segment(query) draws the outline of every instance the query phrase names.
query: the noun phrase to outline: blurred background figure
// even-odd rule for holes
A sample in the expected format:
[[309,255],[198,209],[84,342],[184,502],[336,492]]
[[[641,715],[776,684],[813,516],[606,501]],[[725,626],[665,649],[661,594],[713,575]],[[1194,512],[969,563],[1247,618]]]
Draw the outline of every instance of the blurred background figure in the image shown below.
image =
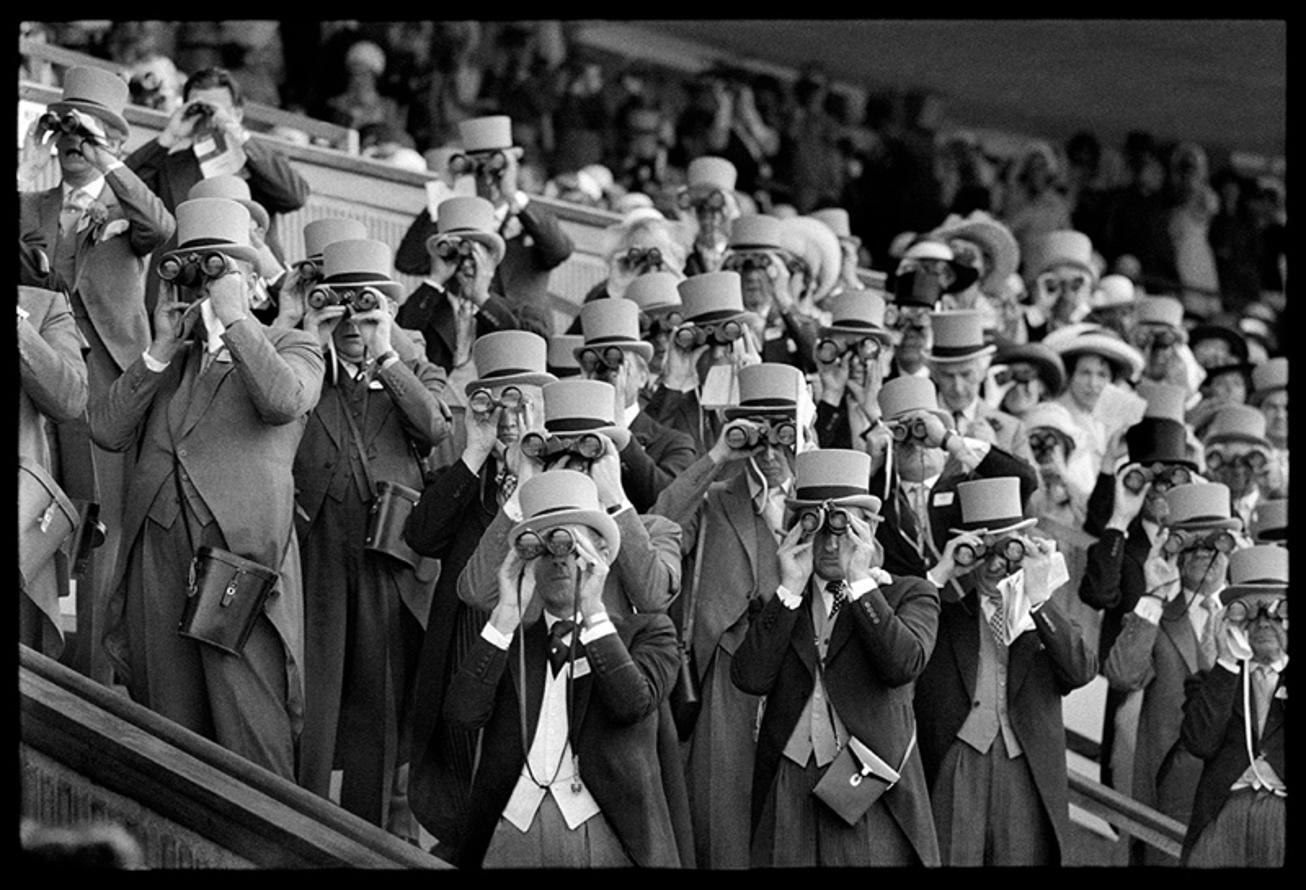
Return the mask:
[[1172,207],[1169,223],[1169,232],[1173,245],[1178,283],[1183,286],[1182,297],[1187,312],[1200,319],[1208,319],[1221,309],[1221,294],[1214,253],[1209,238],[1210,223],[1220,208],[1220,200],[1208,183],[1208,165],[1206,153],[1199,147],[1189,142],[1176,147],[1171,155],[1170,184]]

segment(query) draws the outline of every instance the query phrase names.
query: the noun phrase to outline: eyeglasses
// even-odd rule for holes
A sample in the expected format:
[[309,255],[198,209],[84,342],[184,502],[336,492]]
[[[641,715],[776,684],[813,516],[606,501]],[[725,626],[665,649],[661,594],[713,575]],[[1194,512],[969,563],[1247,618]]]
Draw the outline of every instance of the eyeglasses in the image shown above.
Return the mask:
[[1178,554],[1201,551],[1228,554],[1232,553],[1236,546],[1236,539],[1228,530],[1217,530],[1207,535],[1187,534],[1172,530],[1168,535],[1163,545],[1164,552],[1171,556]]
[[886,423],[895,441],[900,443],[906,441],[910,438],[924,441],[928,437],[927,426],[923,417],[918,416],[910,419],[891,421]]
[[1150,328],[1144,325],[1136,328],[1133,334],[1133,339],[1136,346],[1142,350],[1170,348],[1182,341],[1179,334],[1167,328]]
[[547,553],[555,557],[564,557],[576,551],[576,541],[572,533],[567,528],[553,528],[542,535],[528,529],[522,532],[513,544],[521,560],[529,561]]
[[954,562],[959,566],[966,567],[973,565],[980,559],[987,556],[991,569],[997,571],[999,559],[1003,564],[1004,573],[1010,573],[1023,562],[1027,552],[1024,543],[1016,538],[1012,537],[989,544],[982,542],[977,546],[964,543],[958,544],[953,553]]
[[328,306],[343,305],[353,312],[367,312],[378,308],[381,304],[382,296],[379,291],[369,287],[355,288],[336,288],[319,285],[310,290],[307,299],[308,305],[315,310],[320,310]]
[[661,269],[663,265],[663,258],[660,249],[656,247],[652,247],[645,249],[631,247],[622,255],[618,259],[618,265],[627,270],[638,269],[645,271]]
[[1060,277],[1054,274],[1039,275],[1036,281],[1036,285],[1043,294],[1049,296],[1057,295],[1070,296],[1083,294],[1087,292],[1090,280],[1084,275],[1078,275],[1067,277]]
[[1167,467],[1159,463],[1147,468],[1133,468],[1126,475],[1122,483],[1132,493],[1137,494],[1150,482],[1157,492],[1164,492],[1175,486],[1191,483],[1191,477],[1189,470],[1181,466]]
[[726,444],[735,449],[755,448],[764,441],[772,445],[779,445],[793,447],[796,441],[796,426],[793,421],[779,418],[773,420],[763,417],[751,417],[732,421],[723,432]]
[[450,238],[437,242],[434,251],[437,257],[444,262],[448,263],[456,259],[475,258],[474,242],[464,239]]
[[677,346],[683,350],[688,351],[709,342],[719,345],[727,345],[740,338],[743,332],[743,324],[735,319],[722,322],[703,324],[691,322],[678,327],[674,334],[674,340]]
[[824,527],[831,535],[844,535],[848,530],[850,523],[848,512],[833,505],[829,500],[814,509],[805,509],[799,515],[799,521],[805,535],[812,535]]
[[508,159],[502,151],[497,150],[489,153],[471,155],[465,154],[456,154],[450,157],[448,164],[449,172],[455,176],[474,174],[478,176],[492,175],[501,176],[508,166]]
[[585,348],[578,353],[578,362],[583,372],[587,374],[593,374],[604,368],[616,371],[621,368],[624,362],[624,352],[620,347],[611,346],[601,349]]
[[1063,443],[1060,434],[1053,432],[1031,432],[1028,437],[1030,447],[1036,458],[1041,459],[1045,456],[1050,455],[1055,447]]
[[778,276],[779,270],[775,263],[775,259],[771,254],[763,252],[731,252],[723,259],[722,269],[726,271],[733,271],[741,274],[754,271],[762,271],[767,273],[769,277],[774,278]]
[[596,434],[591,433],[571,436],[559,436],[536,432],[529,432],[521,438],[520,446],[522,454],[529,458],[543,461],[564,454],[573,454],[591,461],[598,460],[605,451],[604,441]]
[[705,195],[695,197],[687,190],[680,193],[677,198],[677,204],[680,209],[685,210],[693,209],[701,213],[705,210],[714,211],[723,211],[728,203],[724,192],[716,190]]
[[1252,451],[1238,456],[1227,456],[1218,451],[1209,451],[1206,456],[1206,465],[1208,470],[1215,472],[1225,469],[1235,469],[1240,467],[1256,474],[1262,473],[1268,464],[1268,457],[1261,451]]
[[295,265],[295,270],[299,278],[302,283],[314,283],[322,278],[322,267],[315,261],[306,259],[299,262]]
[[1005,385],[1009,383],[1028,384],[1040,379],[1038,372],[1031,368],[1022,368],[1014,369],[1008,368],[997,372],[994,376],[994,380],[997,385]]
[[857,356],[867,362],[877,359],[881,351],[881,344],[876,338],[866,337],[853,342],[842,342],[838,340],[826,338],[818,341],[815,350],[815,356],[817,361],[823,364],[834,364],[855,348]]
[[161,261],[157,274],[162,280],[169,281],[184,287],[197,287],[205,280],[214,280],[237,270],[233,260],[216,250],[202,254],[193,252],[184,257],[170,256]]
[[1282,622],[1288,620],[1288,603],[1286,598],[1279,598],[1267,603],[1263,601],[1250,604],[1243,600],[1236,600],[1226,608],[1226,618],[1233,623],[1242,624],[1249,624],[1264,616],[1273,621]]
[[499,407],[514,411],[520,409],[526,400],[521,390],[513,385],[501,389],[497,401],[489,389],[478,389],[473,391],[468,398],[468,406],[475,414],[487,414]]

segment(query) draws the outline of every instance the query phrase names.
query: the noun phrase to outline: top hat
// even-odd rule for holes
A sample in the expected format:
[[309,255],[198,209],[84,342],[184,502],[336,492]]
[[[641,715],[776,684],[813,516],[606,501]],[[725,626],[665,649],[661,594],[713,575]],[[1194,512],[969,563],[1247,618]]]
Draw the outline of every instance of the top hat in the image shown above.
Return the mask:
[[542,388],[544,430],[553,435],[567,435],[588,432],[600,433],[612,440],[618,452],[623,450],[630,441],[630,430],[618,425],[615,419],[616,389],[606,381],[573,378],[549,383]]
[[641,311],[652,317],[673,310],[680,310],[683,305],[678,286],[680,279],[673,273],[666,271],[655,271],[638,275],[627,287],[623,297],[635,303]]
[[215,197],[190,199],[178,205],[175,212],[178,247],[164,253],[163,257],[210,250],[252,263],[258,262],[258,253],[250,244],[250,216],[245,207],[233,200]]
[[466,153],[497,151],[507,151],[514,147],[513,143],[511,118],[505,115],[494,115],[458,121],[459,141]]
[[1210,422],[1203,438],[1203,445],[1221,444],[1225,442],[1244,443],[1261,447],[1268,451],[1273,447],[1266,437],[1266,418],[1257,408],[1247,405],[1228,405],[1218,410]]
[[343,287],[369,287],[377,289],[394,301],[404,294],[405,286],[391,277],[392,261],[391,247],[383,242],[370,239],[350,239],[333,242],[325,246],[323,254],[323,277],[321,283],[328,286]]
[[1130,462],[1148,466],[1157,463],[1184,466],[1194,472],[1199,469],[1190,456],[1187,447],[1187,428],[1182,422],[1162,417],[1145,417],[1124,433]]
[[654,350],[653,344],[640,339],[639,306],[628,299],[597,299],[583,306],[580,315],[584,342],[573,351],[578,360],[582,350],[586,348],[602,348],[613,345],[638,353],[646,362],[651,360]]
[[1135,321],[1139,324],[1149,324],[1164,325],[1181,331],[1185,329],[1183,323],[1184,311],[1183,304],[1177,299],[1172,297],[1144,295],[1138,301],[1135,313]]
[[1065,371],[1060,355],[1043,343],[1032,342],[1030,343],[1005,346],[998,350],[994,358],[994,363],[1010,365],[1019,362],[1029,363],[1034,366],[1048,393],[1047,398],[1052,398],[1060,394],[1065,383]]
[[724,408],[723,412],[726,420],[758,414],[768,415],[775,414],[796,415],[800,393],[806,382],[801,371],[792,365],[777,363],[760,363],[740,368],[737,375],[739,399],[738,404]]
[[773,216],[762,214],[750,214],[739,217],[732,225],[728,247],[732,250],[749,250],[756,249],[788,251],[781,220]]
[[958,482],[956,492],[962,518],[958,528],[950,529],[950,534],[960,531],[970,532],[979,535],[1002,535],[1036,525],[1038,519],[1024,517],[1021,505],[1020,480],[1014,476],[1001,476]]
[[1265,541],[1286,541],[1288,537],[1288,498],[1272,500],[1266,500],[1259,502],[1255,509],[1251,522],[1251,532],[1253,539],[1259,543]]
[[1289,552],[1287,548],[1270,544],[1253,546],[1234,551],[1229,555],[1228,570],[1228,585],[1220,592],[1220,601],[1224,606],[1241,597],[1259,595],[1286,596],[1289,584]]
[[446,236],[455,235],[482,243],[492,252],[494,265],[501,262],[505,253],[505,242],[498,232],[492,203],[478,196],[456,196],[444,200],[437,206],[437,233],[428,237],[426,245],[428,251]]
[[1096,278],[1096,271],[1092,263],[1092,243],[1088,236],[1081,232],[1070,230],[1060,230],[1045,233],[1030,239],[1025,260],[1026,277],[1032,279],[1047,270],[1059,265],[1074,266],[1087,274],[1091,280]]
[[853,235],[850,228],[850,219],[848,211],[841,207],[830,207],[814,211],[808,216],[827,225],[840,241],[852,241],[860,246],[861,239]]
[[944,240],[955,238],[971,241],[981,246],[987,256],[986,271],[980,286],[987,292],[997,293],[1005,280],[1018,270],[1020,256],[1019,247],[1009,228],[984,211],[977,210],[964,218],[955,214],[949,216],[940,227],[932,233],[932,237]]
[[1137,394],[1145,399],[1146,403],[1143,418],[1161,418],[1185,424],[1185,407],[1187,400],[1187,393],[1184,387],[1150,380],[1141,380],[1137,387]]
[[266,231],[270,222],[269,214],[262,205],[252,200],[250,189],[246,181],[236,175],[220,175],[201,180],[191,187],[188,193],[188,199],[199,198],[225,198],[237,201],[249,211],[251,216],[261,229]]
[[[899,262],[899,267],[905,260],[940,260],[948,263],[953,272],[954,279],[951,284],[941,289],[940,293],[959,293],[971,286],[978,278],[978,270],[971,266],[957,261],[951,248],[947,243],[930,235],[918,237],[904,252]],[[899,297],[897,301],[900,305],[928,305],[933,309],[933,304],[912,302]],[[896,294],[894,284],[898,276],[896,267],[891,284]]]
[[1274,357],[1256,365],[1252,371],[1252,392],[1248,399],[1250,404],[1257,406],[1270,394],[1288,386],[1289,361],[1287,357]]
[[886,304],[882,295],[875,290],[847,290],[834,297],[831,302],[831,322],[819,329],[819,336],[824,337],[834,334],[844,334],[874,338],[886,344],[892,343],[892,334],[883,326]]
[[519,486],[518,495],[523,519],[513,526],[509,534],[509,541],[513,543],[523,532],[532,531],[540,535],[547,530],[561,525],[574,524],[590,528],[602,537],[606,545],[609,564],[614,561],[620,547],[620,532],[615,522],[601,506],[594,481],[586,474],[574,470],[558,469],[532,476]]
[[533,385],[542,386],[556,381],[555,377],[545,371],[548,345],[544,338],[530,331],[505,330],[488,333],[477,338],[472,344],[472,355],[479,378],[466,384],[465,393],[469,395],[476,389],[508,386]]
[[737,180],[737,170],[734,164],[721,157],[704,156],[690,160],[686,172],[687,188],[692,194],[706,193],[719,190],[729,194],[734,191]]
[[736,271],[719,271],[696,275],[679,282],[677,287],[683,303],[683,314],[685,321],[704,324],[736,318],[750,314],[744,308],[742,300],[741,279]]
[[839,240],[826,224],[809,217],[798,216],[781,220],[781,232],[782,242],[790,253],[804,260],[810,270],[813,288],[811,298],[818,301],[826,296],[838,281],[843,261]]
[[303,233],[306,259],[320,259],[323,255],[325,246],[335,241],[363,239],[368,237],[365,225],[360,221],[352,219],[326,218],[309,222],[304,226]]
[[884,382],[876,399],[884,421],[892,421],[906,414],[921,411],[927,411],[935,414],[943,420],[946,428],[951,428],[954,422],[950,414],[939,407],[936,386],[930,378],[911,375],[906,375]]
[[1136,295],[1134,283],[1127,277],[1117,274],[1110,274],[1103,277],[1089,299],[1089,306],[1090,310],[1106,309],[1135,304]]
[[130,91],[128,83],[113,72],[99,68],[77,66],[68,68],[64,73],[62,95],[59,100],[50,104],[48,110],[57,114],[74,109],[93,116],[125,141],[130,135],[130,128],[122,112],[129,101]]
[[996,347],[985,342],[982,312],[975,310],[934,311],[930,316],[933,336],[932,347],[926,354],[927,360],[938,363],[962,361],[996,353]]
[[1057,432],[1066,440],[1067,446],[1066,451],[1067,455],[1079,445],[1079,428],[1067,408],[1061,402],[1044,400],[1037,403],[1031,407],[1021,416],[1020,421],[1027,433],[1040,428],[1051,429]]
[[1231,515],[1231,495],[1228,487],[1221,483],[1205,482],[1194,482],[1173,487],[1165,493],[1168,507],[1167,525],[1173,529],[1184,530],[1239,529],[1242,525],[1242,520]]
[[1085,354],[1098,356],[1109,364],[1115,377],[1133,380],[1141,374],[1145,361],[1142,355],[1138,350],[1115,335],[1104,330],[1084,332],[1065,341],[1059,341],[1058,349],[1064,365],[1070,366],[1072,357]]
[[584,337],[580,335],[559,334],[551,336],[548,341],[546,364],[547,371],[560,379],[580,376],[581,370],[574,353],[583,343]]
[[872,512],[874,521],[880,519],[881,499],[869,493],[869,481],[871,473],[871,458],[867,452],[834,448],[812,450],[796,455],[794,463],[793,495],[785,500],[789,507],[815,506],[828,501],[838,505],[861,507]]

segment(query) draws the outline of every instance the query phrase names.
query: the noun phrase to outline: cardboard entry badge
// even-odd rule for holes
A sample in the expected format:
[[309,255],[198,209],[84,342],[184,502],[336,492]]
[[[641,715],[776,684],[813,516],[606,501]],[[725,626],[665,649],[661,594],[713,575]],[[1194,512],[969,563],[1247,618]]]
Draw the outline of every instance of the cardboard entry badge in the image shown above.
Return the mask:
[[734,363],[711,366],[701,387],[700,403],[703,408],[714,409],[737,405],[739,400],[738,369]]
[[207,179],[222,175],[234,175],[245,166],[246,156],[242,146],[230,144],[223,132],[217,130],[197,138],[192,146],[192,150],[200,166],[203,178]]

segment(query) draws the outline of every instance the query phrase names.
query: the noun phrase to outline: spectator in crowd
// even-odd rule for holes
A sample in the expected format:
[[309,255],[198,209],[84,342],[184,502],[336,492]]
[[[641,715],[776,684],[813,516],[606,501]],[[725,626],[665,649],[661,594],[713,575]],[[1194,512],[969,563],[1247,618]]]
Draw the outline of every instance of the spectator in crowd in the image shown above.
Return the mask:
[[[656,614],[609,618],[602,595],[605,581],[623,542],[613,518],[603,511],[594,482],[574,471],[556,471],[528,479],[521,488],[522,520],[514,526],[498,576],[498,603],[451,684],[444,705],[446,719],[464,731],[482,729],[481,765],[476,775],[460,862],[470,867],[610,867],[628,865],[675,868],[681,861],[658,763],[659,708],[674,681],[677,665],[675,628],[668,617]],[[535,717],[535,727],[523,724],[519,704]],[[533,573],[535,585],[522,585],[522,574]],[[514,673],[506,666],[519,661],[528,666]],[[528,752],[523,750],[522,737],[534,737]],[[568,549],[555,556],[548,547]],[[514,655],[512,641],[521,629]]]
[[128,80],[132,104],[154,109],[170,115],[182,104],[182,94],[186,79],[169,57],[161,55],[152,55],[141,59],[131,66]]
[[[120,77],[99,68],[71,67],[65,74],[62,96],[28,129],[18,179],[33,184],[54,161],[58,165],[60,182],[49,189],[19,191],[19,238],[46,253],[59,288],[66,293],[85,344],[86,383],[91,403],[103,402],[113,381],[139,358],[151,340],[145,301],[148,256],[172,237],[176,223],[171,211],[120,158],[131,129],[122,114],[128,99],[128,87]],[[98,504],[100,520],[105,526],[105,545],[92,555],[87,574],[80,579],[78,601],[87,628],[102,628],[104,605],[115,569],[122,528],[127,481],[134,461],[131,456],[92,446],[87,416],[65,418],[55,412],[60,422],[51,431],[58,444],[50,469],[71,497]],[[89,633],[79,637],[77,664],[94,679],[108,681],[107,667]]]
[[1066,379],[1065,368],[1059,354],[1042,343],[1029,343],[1021,345],[1002,347],[995,353],[985,385],[986,400],[1003,412],[1019,419],[1042,402],[1056,398],[1062,393]]
[[405,115],[395,99],[382,93],[379,88],[386,69],[386,56],[383,49],[372,41],[360,40],[351,45],[345,54],[344,63],[347,74],[347,84],[344,91],[327,99],[325,106],[326,119],[349,128],[360,129],[368,125],[385,124],[400,132],[404,129]]
[[671,272],[651,272],[637,277],[626,290],[625,297],[639,305],[641,337],[653,345],[653,354],[649,363],[650,377],[641,396],[642,403],[653,394],[661,382],[663,364],[674,333],[680,326],[683,320],[683,305],[678,288],[678,279]]
[[974,282],[960,292],[944,294],[940,299],[940,309],[978,309],[983,315],[985,332],[996,331],[1000,325],[996,304],[1000,299],[1004,283],[1019,267],[1020,253],[1015,239],[1006,227],[982,210],[977,210],[964,217],[952,214],[930,236],[946,243],[952,251],[955,260],[976,269],[978,276]]
[[189,190],[188,199],[205,197],[231,199],[245,207],[250,215],[250,243],[258,255],[255,265],[256,278],[253,283],[254,294],[251,303],[251,309],[258,320],[266,324],[275,319],[278,308],[274,301],[273,286],[282,280],[286,269],[273,253],[266,240],[270,216],[263,207],[252,200],[248,185],[244,179],[233,175],[220,175],[199,181]]
[[472,347],[472,363],[480,375],[462,388],[471,410],[455,414],[455,438],[463,442],[460,457],[438,468],[428,481],[404,528],[404,539],[419,555],[441,560],[415,676],[411,718],[411,764],[408,789],[409,804],[420,823],[437,839],[436,855],[452,862],[464,839],[478,739],[476,733],[452,725],[442,717],[448,682],[461,664],[488,615],[464,604],[457,595],[457,579],[485,532],[517,487],[521,456],[515,445],[523,432],[535,428],[534,418],[542,409],[541,387],[556,380],[546,369],[547,342],[529,331],[493,331],[478,337]]
[[1265,419],[1265,435],[1271,446],[1269,453],[1269,463],[1264,483],[1264,495],[1273,498],[1286,497],[1289,483],[1289,444],[1288,385],[1289,361],[1287,357],[1277,357],[1265,361],[1253,369],[1251,378],[1253,388],[1248,402],[1259,409]]
[[445,373],[426,359],[404,333],[394,331],[392,302],[402,294],[402,285],[390,279],[391,250],[381,242],[361,239],[328,243],[323,250],[323,276],[297,307],[303,329],[317,338],[330,363],[317,407],[311,412],[294,463],[305,600],[305,724],[300,746],[300,785],[327,797],[333,768],[342,770],[339,804],[369,822],[415,838],[415,829],[394,823],[393,791],[406,796],[407,713],[413,672],[432,596],[436,567],[421,560],[402,542],[402,527],[373,527],[372,513],[383,509],[388,499],[417,495],[423,484],[421,457],[449,433],[446,410],[439,398],[445,387]]
[[438,21],[432,23],[430,68],[423,69],[410,86],[412,98],[409,104],[408,128],[420,148],[427,149],[458,139],[458,123],[478,116],[480,112],[479,96],[484,72],[476,57],[481,39],[481,24],[474,21]]
[[[880,567],[884,552],[875,539],[880,500],[867,490],[871,459],[863,452],[821,449],[796,456],[792,496],[786,500],[791,524],[778,551],[779,584],[774,591],[758,590],[760,614],[751,622],[731,666],[731,678],[743,692],[766,696],[767,706],[761,719],[753,777],[751,864],[755,866],[856,866],[938,864],[938,851],[910,706],[914,684],[933,650],[939,605],[934,585],[919,578],[891,576]],[[887,791],[853,813],[827,807],[818,790],[823,773],[840,772],[836,756],[848,746],[860,754],[867,750],[898,777]],[[876,782],[888,777],[874,772]]]
[[1172,151],[1170,167],[1171,211],[1169,221],[1169,232],[1173,247],[1178,282],[1182,287],[1181,297],[1187,312],[1201,319],[1208,319],[1221,309],[1221,294],[1215,257],[1209,237],[1210,222],[1220,208],[1219,199],[1209,184],[1209,170],[1205,152],[1198,145],[1183,142]]
[[[303,433],[305,417],[318,401],[324,367],[317,338],[303,331],[265,328],[249,316],[255,250],[249,245],[249,212],[234,200],[201,197],[178,207],[178,248],[164,253],[168,271],[181,267],[171,282],[155,310],[154,335],[148,349],[110,387],[106,398],[91,405],[90,425],[96,443],[112,452],[134,449],[139,456],[128,483],[122,549],[107,611],[109,625],[103,644],[133,699],[290,781],[295,779],[294,740],[303,718],[303,600],[293,517],[294,493],[289,469]],[[178,634],[187,601],[187,573],[196,562],[232,557],[258,563],[278,591],[237,630],[248,634],[241,657],[223,650],[213,628],[191,625],[198,639]],[[214,263],[190,258],[201,251],[219,256],[226,269],[212,276]],[[208,583],[196,596],[223,595]]]
[[[300,327],[308,291],[322,276],[325,246],[335,241],[368,239],[367,229],[361,221],[329,217],[310,222],[303,227],[304,258],[292,264],[281,278],[268,284],[275,311],[266,321],[271,327]],[[256,309],[254,314],[262,320],[268,315],[266,309],[261,313]],[[251,241],[256,230],[258,225],[252,225]],[[284,290],[286,298],[280,297]]]
[[1253,212],[1259,231],[1259,245],[1261,298],[1279,312],[1283,312],[1287,269],[1287,256],[1286,211],[1283,205],[1284,197],[1281,185],[1268,177],[1258,179],[1254,193]]
[[1130,342],[1135,322],[1135,311],[1137,304],[1138,292],[1133,282],[1123,275],[1109,274],[1102,277],[1088,300],[1089,311],[1084,320],[1089,323],[1099,325],[1112,331],[1123,340]]
[[1202,324],[1188,331],[1188,341],[1194,357],[1204,373],[1199,389],[1202,399],[1188,413],[1188,422],[1198,436],[1202,435],[1214,414],[1227,405],[1240,405],[1245,403],[1251,387],[1250,376],[1253,366],[1249,360],[1248,342],[1238,331],[1226,324]]
[[735,168],[739,192],[752,196],[758,190],[759,182],[770,179],[772,161],[782,145],[779,129],[764,120],[757,106],[751,75],[722,68],[707,70],[689,86],[690,105],[676,122],[676,146],[670,159],[677,167],[687,168],[703,156],[717,156],[729,161]]
[[[620,223],[605,230],[603,255],[607,261],[608,275],[585,295],[583,302],[588,303],[605,297],[618,298],[625,296],[628,288],[639,276],[655,272],[666,272],[679,281],[684,279],[683,270],[686,258],[686,248],[683,242],[683,229],[679,224],[667,219],[651,207],[634,209],[626,214]],[[572,329],[579,330],[576,323]]]
[[1111,270],[1122,272],[1154,292],[1172,290],[1177,279],[1173,244],[1169,232],[1170,208],[1163,191],[1165,170],[1152,137],[1147,132],[1133,131],[1126,137],[1125,152],[1129,180],[1111,199],[1103,229],[1103,239],[1099,247]]
[[1247,548],[1229,556],[1229,584],[1220,597],[1225,606],[1217,635],[1217,665],[1193,678],[1187,688],[1181,734],[1183,746],[1204,762],[1184,843],[1183,863],[1192,867],[1283,867],[1286,855],[1286,780],[1287,622],[1288,558],[1285,550],[1270,546]]
[[850,226],[850,217],[848,211],[841,207],[827,207],[811,212],[810,217],[824,223],[837,237],[840,249],[841,259],[837,281],[827,296],[833,297],[845,291],[861,290],[863,286],[858,276],[858,269],[861,264],[860,251],[862,242],[860,238],[852,234]]
[[815,422],[818,442],[824,447],[850,449],[864,447],[869,433],[879,420],[878,393],[892,361],[893,349],[892,333],[883,325],[886,304],[882,294],[875,290],[848,290],[833,299],[830,324],[820,327],[814,357],[818,372],[819,389]]
[[385,164],[414,172],[423,173],[427,172],[427,160],[415,150],[415,144],[408,133],[387,123],[373,123],[362,126],[359,131],[360,156],[372,159]]
[[604,95],[603,71],[598,63],[581,57],[574,57],[567,60],[555,74],[556,107],[552,111],[552,127],[554,135],[554,148],[551,159],[552,169],[565,171],[576,170],[606,157],[609,122]]
[[613,168],[618,183],[628,191],[656,195],[668,187],[668,150],[664,137],[665,122],[662,113],[656,108],[633,105],[622,111],[618,121],[618,140],[621,147],[621,153]]
[[689,162],[687,172],[687,183],[677,194],[677,205],[681,211],[689,211],[697,224],[690,253],[685,264],[685,274],[689,276],[721,270],[733,223],[741,214],[736,186],[737,172],[734,163],[719,157],[698,157]]
[[944,143],[937,159],[943,202],[947,207],[949,214],[959,217],[967,217],[975,213],[990,214],[993,210],[993,202],[986,176],[985,165],[982,148],[971,134],[959,134],[950,138]]
[[508,117],[513,121],[513,133],[527,154],[539,158],[551,157],[554,146],[551,115],[556,101],[551,91],[542,85],[547,83],[554,66],[544,55],[537,30],[539,22],[501,22],[493,33],[492,50],[481,64],[484,72],[478,97],[485,107]]
[[[455,175],[474,174],[477,195],[493,205],[494,229],[506,243],[501,266],[495,272],[494,288],[531,329],[546,337],[553,332],[548,284],[550,272],[570,256],[574,245],[551,213],[531,201],[527,194],[518,188],[518,167],[524,154],[521,147],[513,145],[513,121],[509,117],[499,115],[462,121],[459,125],[459,141],[465,153],[450,160],[450,171]],[[427,275],[432,270],[428,242],[436,232],[436,223],[425,209],[412,222],[396,252],[396,269],[408,275]]]
[[1183,307],[1179,300],[1172,297],[1144,296],[1138,302],[1135,311],[1135,322],[1130,341],[1144,356],[1143,378],[1157,382],[1163,382],[1183,387],[1188,394],[1195,393],[1202,377],[1202,372],[1187,343],[1187,331],[1183,323]]
[[[85,416],[88,389],[86,366],[81,353],[82,340],[67,299],[61,292],[19,284],[17,300],[17,327],[20,388],[18,414],[19,499],[20,509],[19,544],[20,555],[19,642],[55,659],[61,656],[64,645],[59,598],[67,593],[67,567],[62,553],[38,540],[47,529],[40,526],[45,509],[59,509],[58,498],[67,499],[51,476],[52,462],[49,425]],[[34,490],[41,500],[29,502],[25,494]],[[35,508],[31,516],[22,515],[30,504]],[[65,517],[71,525],[77,516]]]
[[886,314],[887,324],[896,334],[894,375],[927,376],[926,355],[931,348],[932,332],[930,316],[945,294],[965,290],[978,276],[978,269],[956,262],[950,247],[942,242],[927,237],[916,239],[905,251],[888,283],[893,295],[893,307]]
[[1232,405],[1221,409],[1215,415],[1202,438],[1206,475],[1213,480],[1223,483],[1231,496],[1234,515],[1243,521],[1244,527],[1249,526],[1267,483],[1269,460],[1273,447],[1266,437],[1266,416],[1250,405]]
[[1091,488],[1072,478],[1068,463],[1080,446],[1081,431],[1064,405],[1057,401],[1045,401],[1032,406],[1019,418],[1028,433],[1029,444],[1040,481],[1039,489],[1030,497],[1029,511],[1041,520],[1051,520],[1072,529],[1081,529],[1086,515],[1087,503]]
[[[1214,666],[1220,590],[1224,587],[1230,552],[1234,550],[1241,521],[1230,514],[1228,489],[1219,483],[1192,483],[1171,488],[1166,495],[1168,505],[1166,530],[1155,538],[1143,563],[1144,590],[1133,610],[1123,616],[1121,632],[1103,658],[1103,672],[1113,689],[1121,691],[1143,690],[1133,767],[1132,798],[1185,824],[1191,819],[1194,793],[1201,770],[1201,762],[1178,744],[1183,714],[1183,686],[1189,678]],[[1131,858],[1134,864],[1174,864],[1173,858],[1140,843]]]
[[784,133],[787,149],[786,179],[792,190],[792,202],[800,213],[809,213],[824,202],[837,201],[842,191],[840,155],[836,146],[840,133],[839,125],[825,110],[825,101],[830,88],[828,75],[819,64],[809,63],[802,70],[793,87],[793,102],[785,123]]
[[[28,81],[50,87],[58,87],[60,82],[53,63],[27,54],[20,56],[19,67],[19,81]],[[19,26],[20,41],[28,41],[34,44],[48,44],[56,42],[52,36],[52,29],[50,24],[32,21],[20,21]]]
[[[308,183],[290,164],[288,159],[265,141],[253,138],[242,125],[244,97],[241,88],[224,68],[207,68],[192,73],[183,90],[183,106],[174,112],[160,135],[141,146],[124,161],[173,213],[198,181],[215,175],[234,174],[247,178],[252,198],[270,214],[267,240],[278,260],[285,260],[276,232],[277,215],[296,211],[306,203],[310,190]],[[154,255],[146,281],[146,310],[152,312],[158,299],[157,259],[175,243],[170,240]]]
[[1065,576],[1064,560],[1050,540],[1021,533],[1036,522],[1023,516],[1022,481],[1010,476],[961,482],[956,487],[960,518],[950,550],[972,554],[961,578],[966,594],[960,601],[943,600],[933,654],[918,680],[914,704],[921,750],[937,830],[942,864],[958,866],[1059,865],[1070,842],[1065,732],[1062,719],[1062,697],[1091,681],[1097,670],[1096,656],[1077,624],[1051,594]]
[[1098,277],[1092,262],[1092,244],[1082,233],[1065,230],[1038,234],[1029,239],[1022,254],[1024,258],[1023,274],[1033,301],[1025,313],[1030,339],[1042,339],[1050,332],[1067,325],[1083,321],[1090,311],[1090,299]]
[[1014,177],[1003,212],[1003,220],[1019,244],[1021,256],[1030,256],[1033,239],[1043,234],[1071,228],[1070,208],[1061,192],[1061,164],[1053,148],[1045,142],[1034,142],[1013,169]]
[[795,261],[789,275],[789,288],[798,311],[804,315],[824,321],[829,319],[827,300],[837,286],[842,269],[843,255],[837,236],[827,225],[812,217],[796,216],[781,221],[781,233]]
[[1216,277],[1220,286],[1221,304],[1224,309],[1240,312],[1245,306],[1260,298],[1259,248],[1257,227],[1251,212],[1253,183],[1226,166],[1216,172],[1209,182],[1220,204],[1209,222],[1209,240],[1216,264]]

